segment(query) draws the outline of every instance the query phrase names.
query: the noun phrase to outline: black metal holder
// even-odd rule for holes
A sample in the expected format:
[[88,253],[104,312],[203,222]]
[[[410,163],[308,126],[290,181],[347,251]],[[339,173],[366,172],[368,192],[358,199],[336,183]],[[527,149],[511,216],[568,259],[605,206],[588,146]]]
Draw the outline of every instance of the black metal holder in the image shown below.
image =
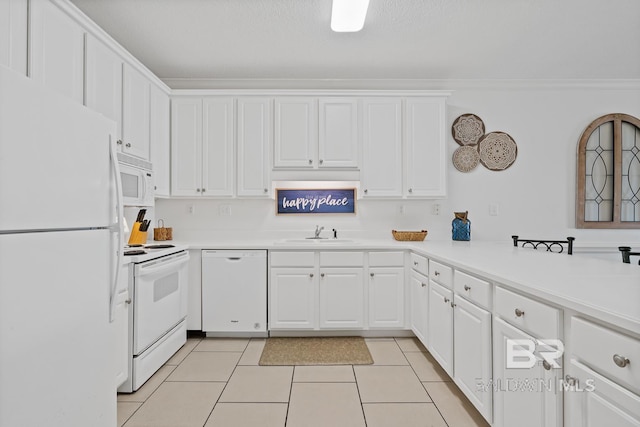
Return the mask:
[[552,252],[556,252],[551,248],[561,248],[557,253],[561,253],[565,250],[563,245],[567,244],[567,254],[572,256],[574,237],[567,237],[566,240],[546,240],[524,239],[519,239],[517,235],[512,235],[514,247],[518,247],[518,243],[522,241],[522,248],[529,244],[532,248],[536,249],[540,246],[546,247],[546,251]]
[[[633,256],[640,256],[640,252],[631,252],[631,247],[625,246],[621,246],[617,248],[621,251],[621,252],[623,263],[627,263],[630,264],[630,257]],[[640,266],[640,259],[638,263]]]

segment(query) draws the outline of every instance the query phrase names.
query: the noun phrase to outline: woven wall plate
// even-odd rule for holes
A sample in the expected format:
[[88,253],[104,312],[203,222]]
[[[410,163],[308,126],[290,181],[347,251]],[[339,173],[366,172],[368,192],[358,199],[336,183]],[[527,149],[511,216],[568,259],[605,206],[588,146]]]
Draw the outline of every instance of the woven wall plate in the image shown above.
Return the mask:
[[485,126],[482,120],[477,116],[473,114],[464,114],[455,119],[452,125],[452,135],[454,139],[459,145],[464,146],[477,144],[484,135],[485,131]]
[[461,146],[456,149],[453,154],[453,163],[456,169],[462,172],[469,172],[477,167],[480,157],[476,146]]
[[481,163],[490,170],[497,171],[505,170],[515,162],[517,155],[517,145],[510,135],[503,132],[490,132],[481,139],[478,144],[478,150]]

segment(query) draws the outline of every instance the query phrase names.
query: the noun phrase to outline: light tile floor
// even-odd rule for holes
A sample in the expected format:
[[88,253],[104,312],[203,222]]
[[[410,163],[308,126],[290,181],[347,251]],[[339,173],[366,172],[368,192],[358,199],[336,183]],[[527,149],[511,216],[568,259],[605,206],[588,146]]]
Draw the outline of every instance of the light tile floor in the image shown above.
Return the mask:
[[447,427],[489,426],[418,340],[412,338],[372,338],[366,340],[374,361],[374,365],[318,366],[258,366],[265,339],[239,339],[189,338],[186,344],[136,393],[118,395],[118,425],[126,427],[394,427]]

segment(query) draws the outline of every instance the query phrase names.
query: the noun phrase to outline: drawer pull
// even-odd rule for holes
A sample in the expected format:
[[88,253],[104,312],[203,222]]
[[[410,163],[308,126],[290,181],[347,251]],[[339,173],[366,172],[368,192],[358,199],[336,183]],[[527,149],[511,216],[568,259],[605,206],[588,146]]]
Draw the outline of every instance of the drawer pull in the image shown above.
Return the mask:
[[421,283],[422,288],[423,287],[426,287],[428,285],[425,283]]
[[565,383],[571,387],[576,386],[578,381],[577,382],[577,378],[573,377],[569,376],[571,375],[566,375],[565,378]]
[[414,261],[413,265],[414,263],[414,266],[418,266],[420,264],[418,262]]
[[616,365],[621,368],[623,368],[630,364],[630,363],[629,359],[623,356],[621,356],[617,354],[616,353],[613,357],[613,360]]
[[325,273],[321,273],[320,275],[323,279],[325,277]]
[[374,277],[374,273],[370,273],[370,276],[373,277]]
[[445,297],[444,299],[444,303],[446,303],[450,302],[450,299]]
[[440,274],[440,272],[436,270],[435,273],[434,271],[435,276],[439,276]]
[[466,285],[465,284],[464,289],[465,291],[469,291],[471,288],[470,286]]
[[551,369],[551,364],[550,364],[545,360],[544,359],[542,364],[544,369],[548,371],[549,370]]
[[313,278],[314,276],[313,272],[312,274],[311,272],[309,275],[310,278]]
[[521,317],[524,316],[525,312],[517,308],[515,310],[515,314],[517,317]]

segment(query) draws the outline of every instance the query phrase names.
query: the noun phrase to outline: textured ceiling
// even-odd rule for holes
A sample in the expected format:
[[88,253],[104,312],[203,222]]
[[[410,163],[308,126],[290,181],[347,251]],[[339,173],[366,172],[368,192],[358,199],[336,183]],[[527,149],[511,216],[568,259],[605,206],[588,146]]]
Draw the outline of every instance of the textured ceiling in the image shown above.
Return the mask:
[[640,0],[371,0],[364,29],[357,33],[333,33],[330,29],[331,0],[70,0],[162,79],[551,79],[640,79]]

